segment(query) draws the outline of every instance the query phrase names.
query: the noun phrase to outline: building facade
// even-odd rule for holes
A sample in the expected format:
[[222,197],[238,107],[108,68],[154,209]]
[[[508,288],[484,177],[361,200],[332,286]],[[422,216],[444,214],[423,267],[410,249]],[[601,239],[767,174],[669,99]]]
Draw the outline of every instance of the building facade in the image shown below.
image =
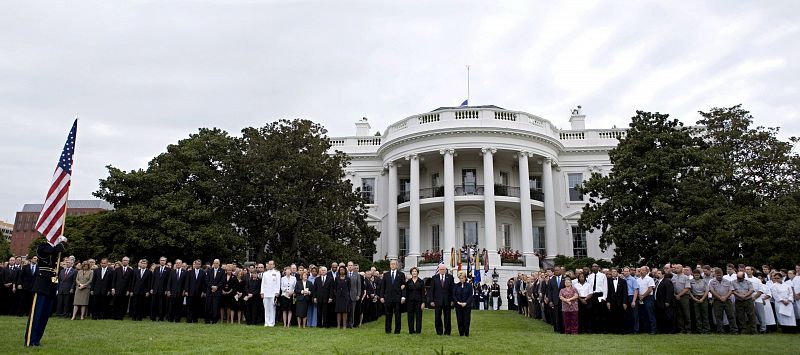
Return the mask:
[[[15,255],[26,255],[32,241],[36,238],[42,238],[41,234],[35,231],[35,226],[42,208],[43,204],[25,204],[22,210],[16,213],[11,240],[11,252]],[[108,202],[100,200],[68,200],[67,205],[67,216],[85,215],[113,209],[113,206]]]
[[0,220],[0,234],[2,234],[2,237],[9,241],[10,241],[14,226],[13,223],[9,223],[3,220]]
[[[352,158],[345,175],[368,201],[369,222],[381,232],[374,259],[399,259],[405,269],[419,265],[423,275],[431,275],[435,267],[435,260],[421,257],[426,251],[443,250],[445,263],[449,264],[451,250],[467,245],[487,250],[490,269],[496,269],[503,280],[520,272],[535,271],[550,263],[556,255],[583,256],[611,259],[613,250],[601,251],[597,233],[587,233],[576,225],[587,199],[575,189],[593,173],[607,174],[611,169],[608,153],[626,133],[624,129],[585,129],[585,118],[579,108],[572,111],[569,130],[559,129],[546,119],[525,112],[508,110],[495,106],[474,106],[469,107],[442,107],[427,113],[411,116],[391,124],[382,135],[370,135],[371,128],[366,118],[356,123],[356,136],[331,137],[332,151],[342,151]],[[501,257],[500,250],[520,250],[521,257],[517,260]]]

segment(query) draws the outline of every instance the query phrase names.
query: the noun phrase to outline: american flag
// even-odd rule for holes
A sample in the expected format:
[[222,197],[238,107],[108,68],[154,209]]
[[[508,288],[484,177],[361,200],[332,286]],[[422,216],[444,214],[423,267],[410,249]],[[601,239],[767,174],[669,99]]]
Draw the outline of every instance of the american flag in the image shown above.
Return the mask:
[[52,178],[52,183],[50,187],[36,226],[36,230],[43,235],[50,244],[54,245],[57,239],[62,235],[63,223],[67,207],[67,201],[69,189],[71,182],[71,177],[77,127],[77,118],[73,124]]

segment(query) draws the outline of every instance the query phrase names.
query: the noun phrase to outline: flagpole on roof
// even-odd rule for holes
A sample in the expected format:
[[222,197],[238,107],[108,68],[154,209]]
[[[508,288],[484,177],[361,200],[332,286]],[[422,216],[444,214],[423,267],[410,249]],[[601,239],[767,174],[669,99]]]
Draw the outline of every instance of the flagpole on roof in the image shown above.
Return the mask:
[[466,65],[467,73],[467,102],[469,102],[470,96],[470,65]]

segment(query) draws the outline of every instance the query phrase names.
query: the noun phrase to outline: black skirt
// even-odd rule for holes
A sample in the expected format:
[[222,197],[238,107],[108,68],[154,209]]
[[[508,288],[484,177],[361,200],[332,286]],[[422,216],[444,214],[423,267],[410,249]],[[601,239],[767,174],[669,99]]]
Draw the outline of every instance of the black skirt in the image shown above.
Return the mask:
[[309,304],[307,300],[302,300],[304,301],[297,301],[296,304],[296,316],[302,318],[303,318],[307,317],[308,309]]
[[284,311],[289,311],[291,310],[292,302],[292,298],[288,298],[281,295],[279,298],[279,302],[281,310]]

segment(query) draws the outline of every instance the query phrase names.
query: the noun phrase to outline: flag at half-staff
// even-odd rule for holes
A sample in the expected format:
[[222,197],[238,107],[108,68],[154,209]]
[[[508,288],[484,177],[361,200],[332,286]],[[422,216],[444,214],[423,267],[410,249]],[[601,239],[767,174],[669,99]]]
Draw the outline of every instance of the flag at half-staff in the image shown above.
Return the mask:
[[71,183],[72,169],[78,119],[75,119],[64,146],[56,168],[53,174],[52,181],[36,225],[36,231],[42,234],[49,244],[55,245],[57,240],[63,233],[64,220],[66,216],[68,195]]

